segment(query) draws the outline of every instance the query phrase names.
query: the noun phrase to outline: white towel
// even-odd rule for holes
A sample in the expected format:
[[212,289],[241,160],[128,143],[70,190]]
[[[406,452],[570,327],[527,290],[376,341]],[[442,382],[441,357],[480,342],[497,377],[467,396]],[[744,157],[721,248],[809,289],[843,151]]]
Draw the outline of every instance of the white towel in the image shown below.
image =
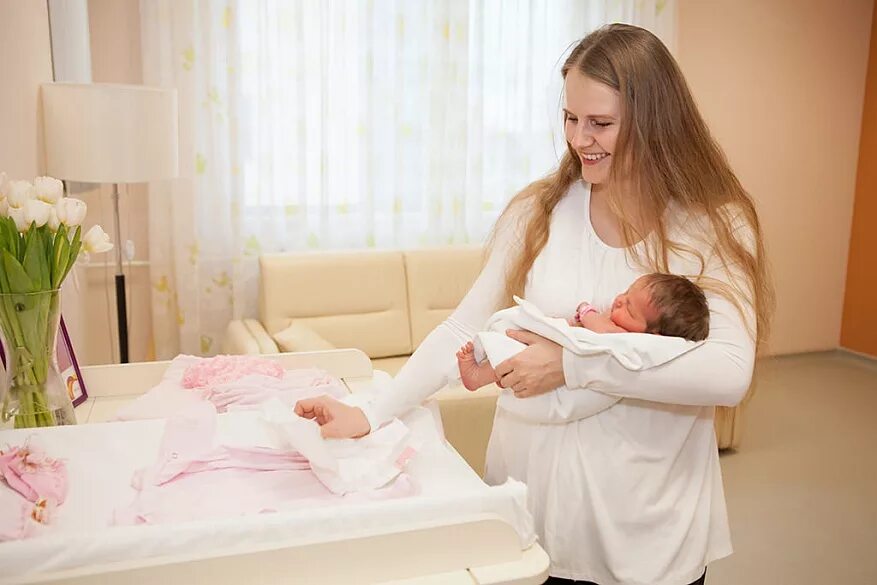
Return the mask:
[[517,353],[526,346],[504,335],[507,329],[521,329],[533,332],[549,339],[575,354],[584,356],[609,352],[624,368],[631,370],[642,370],[662,365],[690,351],[703,343],[689,341],[681,338],[638,333],[616,333],[606,334],[596,333],[585,328],[570,326],[565,319],[548,317],[533,304],[523,299],[513,297],[518,306],[502,310],[494,314],[488,322],[485,331],[476,335],[476,359],[487,357],[493,367]]
[[[494,367],[525,349],[526,345],[505,335],[506,329],[522,329],[536,333],[553,341],[577,355],[611,354],[623,367],[632,370],[640,370],[662,365],[699,346],[703,342],[693,342],[680,338],[637,333],[600,334],[581,327],[573,327],[564,319],[547,317],[534,304],[514,296],[518,306],[496,312],[488,322],[485,331],[476,334],[474,342],[476,359],[479,363],[486,359]],[[594,415],[614,405],[620,398],[585,389],[572,389],[562,386],[550,392],[529,398],[518,398],[509,390],[504,390],[498,398],[497,407],[523,420],[543,424],[562,424]]]
[[383,487],[396,478],[404,469],[409,459],[415,455],[419,446],[406,425],[397,419],[359,439],[322,439],[317,422],[299,417],[289,408],[275,400],[262,406],[261,417],[269,434],[282,447],[291,448],[299,452],[307,458],[315,475],[333,493],[341,495],[348,493],[373,490]]

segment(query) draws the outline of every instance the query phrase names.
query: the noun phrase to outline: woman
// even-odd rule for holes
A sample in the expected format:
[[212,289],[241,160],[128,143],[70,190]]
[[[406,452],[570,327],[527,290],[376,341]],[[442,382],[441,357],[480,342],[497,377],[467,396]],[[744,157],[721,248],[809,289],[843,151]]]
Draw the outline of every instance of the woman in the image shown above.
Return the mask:
[[551,557],[551,577],[607,584],[683,585],[703,582],[707,564],[732,553],[713,424],[715,405],[737,405],[749,388],[757,345],[765,338],[772,295],[765,266],[761,231],[752,200],[737,180],[698,112],[678,66],[663,44],[647,30],[616,23],[589,34],[572,52],[564,65],[566,152],[556,172],[531,185],[514,198],[496,225],[491,253],[484,270],[452,316],[429,335],[395,379],[392,389],[362,411],[324,397],[298,404],[298,413],[318,420],[326,436],[359,436],[419,403],[441,387],[462,341],[467,342],[497,308],[509,305],[512,293],[523,296],[553,316],[570,315],[583,297],[602,308],[643,273],[660,272],[691,275],[708,293],[711,314],[710,335],[705,344],[663,366],[639,372],[624,370],[607,357],[577,356],[530,332],[508,332],[530,347],[496,368],[501,384],[523,400],[562,386],[623,397],[616,405],[594,416],[557,425],[542,425],[521,421],[498,409],[488,451],[486,481],[497,484],[512,476],[526,483],[540,541]]

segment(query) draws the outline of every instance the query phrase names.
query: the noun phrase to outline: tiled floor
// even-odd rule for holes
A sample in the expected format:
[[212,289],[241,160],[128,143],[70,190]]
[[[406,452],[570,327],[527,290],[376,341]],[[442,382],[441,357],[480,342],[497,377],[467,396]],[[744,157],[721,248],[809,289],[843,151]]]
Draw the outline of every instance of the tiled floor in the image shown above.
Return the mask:
[[757,375],[758,387],[745,415],[741,446],[736,452],[724,455],[721,460],[736,554],[709,567],[708,585],[877,585],[877,362],[833,352],[775,358],[762,364]]

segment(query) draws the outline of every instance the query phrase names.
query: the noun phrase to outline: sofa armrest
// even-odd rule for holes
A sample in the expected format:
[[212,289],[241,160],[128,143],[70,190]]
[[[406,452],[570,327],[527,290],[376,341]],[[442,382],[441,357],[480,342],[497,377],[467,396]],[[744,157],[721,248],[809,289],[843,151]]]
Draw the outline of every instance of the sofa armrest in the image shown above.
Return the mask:
[[228,354],[247,355],[272,354],[279,353],[279,348],[258,320],[252,319],[236,320],[229,323],[223,345],[223,351]]

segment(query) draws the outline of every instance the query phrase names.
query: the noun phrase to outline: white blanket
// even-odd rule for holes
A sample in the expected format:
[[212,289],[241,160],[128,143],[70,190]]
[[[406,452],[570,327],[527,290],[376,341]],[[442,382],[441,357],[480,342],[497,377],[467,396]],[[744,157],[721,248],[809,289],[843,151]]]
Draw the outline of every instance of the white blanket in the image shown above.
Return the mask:
[[[485,331],[477,333],[474,341],[476,361],[482,362],[485,358],[494,367],[525,349],[526,345],[505,335],[507,329],[521,329],[533,332],[553,341],[574,354],[583,356],[608,353],[626,369],[637,371],[663,365],[699,346],[703,342],[693,342],[681,338],[639,333],[596,333],[583,327],[572,327],[565,319],[548,317],[532,303],[514,296],[517,306],[498,311],[488,321]],[[563,386],[553,391],[534,397],[519,399],[508,389],[503,391],[498,400],[498,407],[526,420],[543,423],[562,423],[591,416],[614,405],[620,398],[593,391],[580,389],[573,390]]]
[[339,495],[365,490],[373,490],[383,487],[399,475],[407,462],[417,451],[418,442],[412,438],[406,425],[397,419],[359,439],[342,439],[326,440],[321,437],[319,426],[313,421],[302,418],[278,401],[272,401],[262,407],[262,417],[274,442],[281,447],[297,451],[307,458],[313,472],[330,491]]

